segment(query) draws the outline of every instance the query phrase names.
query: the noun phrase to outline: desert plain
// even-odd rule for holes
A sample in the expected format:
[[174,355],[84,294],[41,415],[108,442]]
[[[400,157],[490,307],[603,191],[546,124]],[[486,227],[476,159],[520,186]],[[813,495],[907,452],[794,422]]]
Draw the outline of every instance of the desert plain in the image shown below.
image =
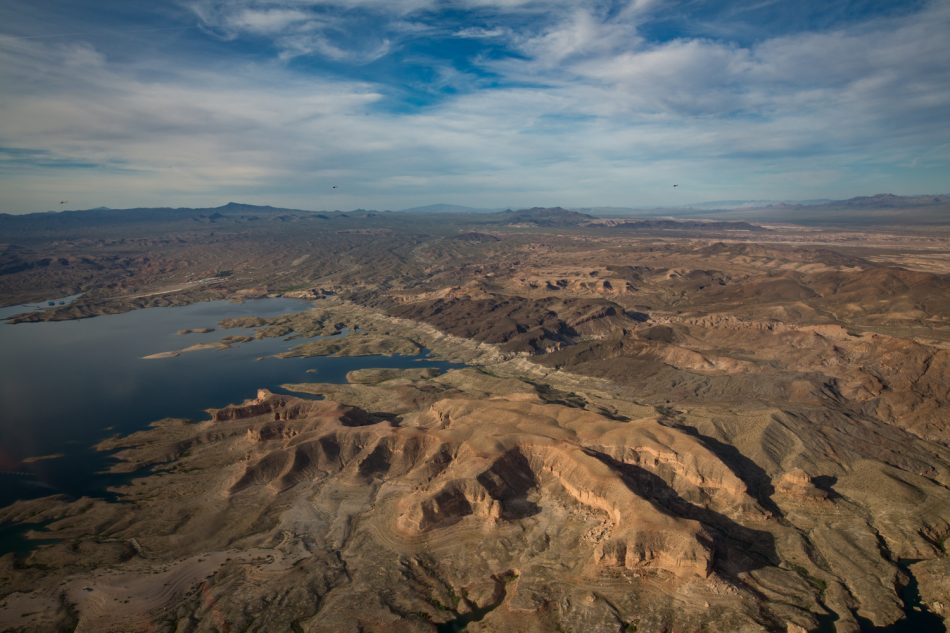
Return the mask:
[[456,363],[455,369],[361,369],[342,383],[314,381],[265,389],[197,420],[163,419],[133,434],[104,437],[97,448],[113,453],[112,472],[137,474],[110,499],[55,495],[21,500],[0,510],[0,523],[37,525],[34,548],[0,557],[0,629],[15,631],[411,631],[830,632],[942,630],[950,611],[950,321],[950,233],[945,222],[851,221],[832,226],[777,218],[673,219],[605,218],[558,208],[471,214],[300,211],[232,204],[215,209],[103,211],[0,217],[0,296],[5,306],[79,294],[70,304],[22,313],[4,327],[30,327],[30,321],[60,321],[210,300],[281,296],[307,299],[312,307],[289,315],[224,321],[202,332],[221,336],[198,350],[181,331],[182,346],[141,362],[166,363],[189,351],[208,354],[258,338],[292,337],[287,356],[410,356],[422,353]]

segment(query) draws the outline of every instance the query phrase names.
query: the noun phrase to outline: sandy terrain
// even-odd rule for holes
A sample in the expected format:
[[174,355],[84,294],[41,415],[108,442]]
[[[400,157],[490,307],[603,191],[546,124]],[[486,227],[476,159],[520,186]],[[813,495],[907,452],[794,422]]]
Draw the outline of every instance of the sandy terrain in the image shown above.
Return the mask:
[[[217,285],[147,298],[164,302],[283,293],[314,299],[313,310],[269,319],[235,319],[219,326],[254,328],[254,337],[326,337],[304,342],[292,354],[415,354],[422,349],[469,366],[440,375],[430,370],[365,370],[351,373],[346,384],[311,382],[285,388],[320,400],[261,392],[257,399],[217,410],[198,423],[169,420],[100,446],[118,452],[117,471],[154,470],[119,490],[121,503],[53,498],[20,502],[0,511],[0,521],[48,522],[42,538],[60,538],[21,557],[0,557],[0,628],[37,631],[76,630],[513,631],[857,631],[889,626],[913,612],[939,620],[949,613],[946,542],[950,527],[950,279],[944,264],[948,236],[883,230],[683,225],[591,222],[581,214],[532,210],[427,223],[388,216],[294,220],[250,233],[214,231],[221,249],[184,234],[174,246],[140,245],[121,284],[106,267],[84,288],[80,273],[59,271],[87,292],[88,300],[28,318],[75,318],[153,305],[124,297],[172,286],[174,262],[187,260],[198,280],[227,269]],[[25,268],[6,288],[52,278]],[[38,239],[29,246],[38,253],[51,246]],[[154,258],[168,259],[159,276]]]

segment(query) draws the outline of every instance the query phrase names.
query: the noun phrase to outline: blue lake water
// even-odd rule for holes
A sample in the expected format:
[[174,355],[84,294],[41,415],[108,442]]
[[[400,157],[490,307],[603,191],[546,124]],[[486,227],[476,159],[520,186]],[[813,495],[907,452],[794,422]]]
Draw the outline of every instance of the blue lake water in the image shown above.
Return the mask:
[[[220,319],[249,315],[270,316],[309,309],[310,302],[287,299],[264,299],[237,304],[223,301],[200,303],[182,307],[155,308],[73,321],[12,324],[0,323],[0,507],[18,499],[62,493],[73,496],[109,496],[106,488],[121,479],[103,473],[110,458],[92,448],[97,441],[112,434],[125,434],[147,427],[149,422],[168,417],[207,419],[204,409],[255,398],[258,387],[274,388],[285,382],[344,382],[347,371],[372,367],[432,367],[445,369],[459,365],[417,357],[325,357],[278,359],[271,356],[302,342],[274,338],[257,340],[227,349],[191,352],[172,358],[145,360],[141,356],[182,348],[197,343],[216,341],[227,335],[250,333],[244,329],[218,329]],[[216,327],[215,333],[178,335],[178,329]],[[24,465],[23,458],[61,453],[65,456]]]

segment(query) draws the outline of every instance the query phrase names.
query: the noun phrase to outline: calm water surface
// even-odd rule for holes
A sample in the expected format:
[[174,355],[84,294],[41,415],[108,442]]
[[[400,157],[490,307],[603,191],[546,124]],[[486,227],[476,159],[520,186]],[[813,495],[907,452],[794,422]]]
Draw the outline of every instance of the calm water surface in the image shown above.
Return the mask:
[[[276,388],[285,382],[344,382],[347,371],[370,367],[434,367],[443,369],[459,366],[417,357],[378,357],[277,359],[270,356],[300,343],[276,338],[258,340],[228,349],[190,352],[171,359],[143,360],[142,356],[249,332],[242,329],[219,329],[220,319],[247,315],[270,316],[309,309],[310,302],[286,299],[265,299],[236,304],[222,301],[167,308],[155,308],[81,320],[0,325],[0,507],[18,499],[64,493],[69,495],[109,496],[106,488],[122,479],[100,472],[108,466],[109,457],[91,448],[99,440],[115,433],[124,434],[146,427],[150,421],[168,417],[206,419],[205,409],[254,398],[259,387]],[[210,334],[177,335],[179,329],[205,327],[219,328]],[[64,457],[25,464],[23,458],[60,453]]]

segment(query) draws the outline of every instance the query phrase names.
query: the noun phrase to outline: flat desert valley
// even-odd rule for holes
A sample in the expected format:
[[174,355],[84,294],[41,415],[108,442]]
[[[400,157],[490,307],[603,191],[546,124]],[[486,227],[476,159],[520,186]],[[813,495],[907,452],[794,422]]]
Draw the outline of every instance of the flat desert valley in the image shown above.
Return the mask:
[[[278,368],[193,416],[169,415],[177,401],[201,396],[184,386],[151,389],[156,417],[130,429],[107,403],[108,386],[76,388],[73,409],[52,378],[34,394],[3,390],[4,435],[30,428],[43,400],[66,399],[55,423],[96,419],[98,435],[86,441],[111,479],[101,490],[65,491],[53,482],[0,508],[5,548],[0,560],[0,629],[10,631],[585,632],[803,632],[944,631],[950,601],[950,237],[945,202],[921,223],[878,218],[825,224],[754,214],[710,220],[596,216],[555,207],[487,213],[311,212],[234,204],[212,209],[150,209],[0,216],[0,298],[10,320],[0,326],[4,340],[126,321],[106,321],[213,305],[244,306],[242,314],[174,326],[159,346],[140,330],[107,329],[84,355],[115,346],[127,351],[128,372],[180,373],[199,362],[202,377],[241,368]],[[37,478],[80,448],[26,448],[5,446],[5,478]],[[290,302],[271,314],[253,313],[260,299]]]

